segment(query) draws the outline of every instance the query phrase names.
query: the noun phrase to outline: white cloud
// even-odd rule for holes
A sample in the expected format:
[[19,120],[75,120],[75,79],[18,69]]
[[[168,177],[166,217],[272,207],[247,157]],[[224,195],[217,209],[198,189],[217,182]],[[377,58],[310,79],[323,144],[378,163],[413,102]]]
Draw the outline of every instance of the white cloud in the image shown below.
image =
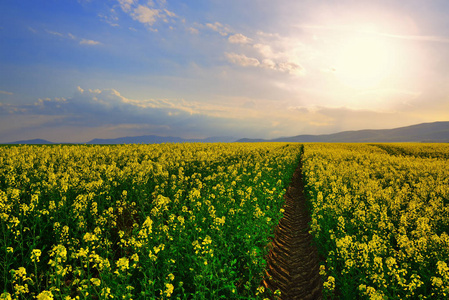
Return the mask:
[[98,14],[98,17],[103,21],[107,23],[113,27],[118,27],[119,25],[118,23],[119,19],[117,15],[116,10],[113,8],[112,8],[108,11],[111,13],[107,14],[101,14],[103,13]]
[[257,58],[249,57],[243,54],[231,53],[225,53],[225,54],[229,61],[235,64],[246,67],[249,66],[256,67],[260,65],[260,63],[258,59]]
[[159,16],[160,16],[160,10],[156,9],[154,9],[141,5],[140,5],[133,11],[132,15],[133,19],[145,24],[150,25],[150,26],[154,24]]
[[207,23],[206,26],[214,31],[218,32],[219,34],[223,36],[227,36],[228,35],[230,31],[229,27],[224,25],[219,22],[214,22],[216,23]]
[[362,33],[371,35],[375,35],[394,38],[400,39],[430,42],[449,43],[449,37],[445,36],[433,35],[417,35],[397,34],[393,34],[385,32],[379,32],[376,30],[371,30],[363,28],[358,28],[353,26],[343,25],[331,25],[333,26],[325,25],[321,25],[305,24],[303,25],[296,25],[295,27],[306,29],[313,29],[327,31],[334,31],[354,33]]
[[[167,23],[172,19],[178,18],[174,12],[170,11],[164,7],[166,5],[166,1],[156,1],[156,4],[154,1],[148,0],[146,5],[142,4],[135,0],[118,0],[120,6],[123,12],[129,15],[132,19],[148,26],[149,26],[151,31],[156,31],[158,30],[151,27],[160,20]],[[114,19],[114,22],[118,20]]]
[[64,34],[54,31],[46,30],[47,33],[58,36],[62,37],[63,35]]
[[305,74],[305,69],[301,65],[291,62],[275,62],[270,59],[263,59],[261,63],[258,59],[253,57],[249,57],[244,54],[230,53],[225,53],[226,57],[230,62],[240,66],[247,67],[259,67],[263,68],[277,71],[301,76]]
[[251,39],[247,37],[242,34],[235,34],[230,36],[229,36],[228,40],[230,43],[237,44],[246,44],[252,41],[251,40]]
[[[228,41],[233,44],[237,45],[246,45],[251,44],[251,48],[246,46],[241,48],[242,54],[230,53],[224,53],[229,61],[238,65],[258,67],[283,73],[299,76],[305,75],[305,69],[300,62],[301,55],[306,55],[302,44],[296,39],[288,37],[284,37],[278,34],[258,32],[253,38],[248,37],[242,34],[236,34],[229,36]],[[212,26],[215,24],[210,24],[210,27],[218,30],[219,26]]]
[[436,36],[416,35],[399,35],[384,33],[380,33],[377,35],[394,38],[409,40],[421,41],[434,42],[445,43],[449,43],[449,37],[441,36]]
[[0,90],[0,94],[11,95],[13,95],[13,93],[11,92],[4,91]]
[[64,34],[59,32],[52,31],[46,30],[46,32],[52,35],[58,36],[63,38],[67,40],[68,39],[75,41],[79,41],[79,44],[82,45],[100,45],[101,43],[101,42],[89,39],[81,38],[79,38],[71,33]]
[[176,14],[175,13],[170,11],[166,9],[164,9],[164,11],[166,14],[168,16],[174,18],[172,17],[176,17]]
[[97,41],[85,39],[82,39],[79,43],[79,44],[84,45],[100,45],[101,43]]
[[199,30],[193,27],[189,27],[187,30],[192,34],[199,34]]
[[262,62],[262,67],[269,69],[271,69],[275,70],[276,68],[276,64],[273,60],[269,59],[263,59]]
[[124,12],[129,12],[131,10],[131,6],[133,5],[135,1],[133,0],[118,0],[118,1],[120,5],[120,6]]
[[223,26],[218,22],[217,22],[213,24],[211,23],[207,23],[206,26],[215,31],[218,31],[219,27]]
[[291,62],[281,62],[279,63],[278,63],[275,69],[282,72],[286,72],[292,74],[301,75],[305,75],[305,70],[301,65]]
[[276,55],[274,53],[270,45],[258,43],[253,46],[259,53],[265,57],[270,58],[275,58]]

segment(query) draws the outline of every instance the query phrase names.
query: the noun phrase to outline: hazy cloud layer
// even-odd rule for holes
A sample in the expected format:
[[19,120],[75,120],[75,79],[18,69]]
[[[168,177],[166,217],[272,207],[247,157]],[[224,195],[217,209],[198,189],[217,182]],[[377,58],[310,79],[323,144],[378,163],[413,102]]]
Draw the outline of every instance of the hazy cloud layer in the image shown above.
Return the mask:
[[22,133],[31,130],[38,122],[40,128],[45,129],[59,126],[83,129],[90,128],[95,132],[100,128],[112,130],[113,127],[122,129],[116,132],[125,132],[129,135],[142,134],[154,134],[184,136],[225,135],[229,132],[238,133],[237,124],[244,125],[239,120],[239,116],[232,118],[232,113],[228,115],[229,108],[210,105],[202,105],[198,103],[179,100],[160,99],[136,100],[125,98],[117,91],[113,89],[104,90],[94,89],[84,90],[80,86],[73,97],[67,98],[40,99],[36,103],[29,105],[0,105],[0,113],[3,117],[0,123],[3,129],[13,129],[10,124],[6,124],[13,115],[16,120],[21,120],[20,125],[13,131]]
[[[4,137],[0,142],[12,141],[11,134],[23,136],[32,133],[52,141],[69,142],[76,136],[79,142],[85,142],[96,137],[111,137],[153,134],[188,137],[224,136],[273,138],[304,133],[314,134],[334,132],[341,130],[349,130],[353,128],[375,128],[398,127],[404,125],[400,118],[408,117],[410,124],[428,121],[424,116],[419,117],[409,112],[383,112],[368,110],[356,110],[343,107],[321,107],[293,106],[274,109],[270,101],[254,101],[250,99],[228,99],[228,105],[221,105],[187,101],[180,99],[157,99],[137,100],[126,98],[115,89],[83,89],[80,86],[71,98],[40,99],[31,105],[16,105],[4,104],[0,105],[0,134]],[[74,134],[65,140],[52,135],[56,132],[55,128],[62,128]],[[373,125],[372,121],[377,119],[378,123]]]

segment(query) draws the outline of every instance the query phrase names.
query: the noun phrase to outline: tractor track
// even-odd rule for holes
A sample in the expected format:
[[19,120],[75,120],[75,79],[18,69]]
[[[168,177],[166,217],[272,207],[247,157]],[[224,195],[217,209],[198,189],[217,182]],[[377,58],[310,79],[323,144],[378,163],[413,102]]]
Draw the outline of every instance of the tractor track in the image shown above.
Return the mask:
[[271,244],[267,259],[266,277],[262,284],[273,291],[280,290],[281,295],[274,299],[322,299],[322,280],[319,274],[319,256],[313,238],[309,232],[309,223],[311,219],[307,208],[303,190],[303,185],[301,169],[302,165],[300,162],[293,175],[291,183],[285,195],[284,211],[284,215],[275,229],[275,237]]

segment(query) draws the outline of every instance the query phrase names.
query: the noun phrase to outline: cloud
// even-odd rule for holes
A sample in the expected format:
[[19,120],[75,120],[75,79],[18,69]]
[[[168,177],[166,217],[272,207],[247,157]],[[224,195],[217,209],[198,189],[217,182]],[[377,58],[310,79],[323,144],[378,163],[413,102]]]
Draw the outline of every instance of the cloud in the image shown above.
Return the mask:
[[342,131],[369,129],[387,129],[410,125],[419,123],[429,121],[428,116],[417,116],[410,115],[405,112],[392,111],[384,112],[374,110],[362,109],[353,109],[346,107],[335,107],[315,106],[311,107],[299,106],[297,107],[289,107],[288,109],[296,114],[301,121],[299,124],[304,128],[301,132],[313,134],[334,133]]
[[75,41],[79,41],[79,44],[82,45],[98,45],[102,44],[101,42],[89,39],[81,38],[79,38],[71,33],[64,34],[62,33],[46,30],[46,32],[52,35],[54,35],[67,39]]
[[[278,131],[284,128],[283,117],[272,111],[264,109],[268,106],[259,101],[255,102],[251,99],[235,99],[229,98],[224,103],[218,104],[203,102],[187,101],[183,99],[153,99],[139,100],[126,98],[114,89],[84,89],[79,87],[72,97],[64,97],[39,99],[35,104],[21,105],[12,105],[6,104],[0,105],[0,135],[7,136],[30,138],[30,132],[37,136],[51,140],[71,142],[75,140],[71,135],[77,136],[77,140],[85,141],[97,137],[104,137],[105,131],[111,137],[148,134],[167,135],[186,137],[201,137],[227,135],[239,137],[248,136],[266,137],[275,134],[274,128]],[[16,120],[12,130],[11,120]],[[80,137],[83,130],[84,138]],[[112,129],[116,129],[115,134]]]
[[281,136],[292,136],[300,134],[323,134],[347,130],[391,128],[409,125],[415,123],[433,121],[431,112],[424,114],[419,107],[413,110],[379,111],[367,109],[352,109],[345,107],[310,106],[302,105],[288,105],[295,102],[276,101],[247,97],[226,97],[215,103],[190,101],[183,99],[148,99],[140,100],[127,98],[114,89],[84,89],[79,86],[72,97],[64,97],[40,99],[33,104],[24,105],[0,104],[0,135],[4,142],[25,138],[39,137],[62,142],[87,141],[93,138],[101,138],[150,134],[189,137],[202,137],[222,135],[240,137],[251,137],[274,138]]
[[172,17],[172,18],[178,16],[173,12],[169,11],[166,9],[162,10],[165,12],[167,16]]
[[109,14],[107,14],[99,13],[98,16],[100,19],[113,27],[118,27],[119,25],[118,23],[119,19],[117,15],[116,11],[113,7],[109,10]]
[[286,73],[300,75],[304,75],[305,69],[301,65],[291,62],[279,62],[277,63],[270,59],[263,59],[261,63],[258,59],[253,57],[249,57],[244,54],[230,53],[225,53],[227,58],[230,62],[240,66],[247,67],[259,67]]
[[[152,1],[148,1],[146,5],[141,4],[136,0],[118,0],[120,6],[123,12],[127,13],[132,19],[148,26],[151,28],[157,21],[161,20],[167,23],[169,19],[173,19],[178,16],[173,12],[165,9],[166,1],[156,1],[156,3]],[[152,29],[154,31],[158,30]]]
[[246,44],[250,42],[252,40],[242,34],[235,34],[230,36],[229,36],[228,40],[230,43],[237,44]]
[[189,27],[187,30],[192,34],[197,34],[195,35],[199,34],[199,30],[193,27]]
[[276,64],[273,60],[269,59],[268,60],[267,58],[262,60],[262,66],[265,68],[271,69],[275,70],[276,68]]
[[388,37],[401,39],[410,40],[420,41],[429,42],[448,43],[449,43],[449,37],[441,36],[436,36],[416,35],[400,35],[384,33],[378,33],[378,35]]
[[279,62],[277,63],[270,59],[263,59],[262,63],[260,66],[264,68],[286,73],[299,75],[301,76],[305,74],[305,70],[301,65],[291,62]]
[[276,57],[277,56],[273,51],[270,45],[258,43],[258,44],[253,45],[254,49],[255,49],[263,56],[271,59]]
[[13,93],[11,92],[4,91],[0,90],[0,94],[11,95],[13,95]]
[[227,36],[231,30],[230,29],[228,26],[224,25],[219,22],[214,22],[216,23],[207,23],[206,26],[214,31],[218,32],[219,34],[223,36]]
[[207,117],[207,110],[213,111],[210,106],[203,108],[200,104],[193,102],[188,102],[182,99],[177,100],[159,99],[136,100],[127,98],[123,96],[115,89],[85,89],[78,87],[73,97],[67,98],[62,97],[56,98],[48,98],[40,99],[32,105],[15,105],[5,104],[0,106],[0,115],[28,115],[59,116],[58,121],[66,125],[79,126],[100,126],[108,124],[141,124],[166,125],[169,118],[175,116],[178,118],[177,123],[183,119],[195,116],[202,118]]
[[229,61],[233,63],[241,66],[246,67],[250,66],[255,67],[259,66],[260,64],[259,60],[257,58],[249,57],[243,54],[229,53],[225,53],[225,54]]
[[304,75],[305,73],[305,69],[300,65],[293,62],[281,62],[276,65],[275,70],[281,71],[282,72],[286,72],[291,74]]
[[101,43],[97,41],[92,40],[82,39],[79,43],[79,44],[84,45],[100,45]]
[[[296,39],[288,37],[284,37],[275,33],[267,33],[258,31],[255,36],[251,38],[239,33],[229,36],[228,41],[238,47],[240,46],[240,55],[234,52],[225,54],[228,60],[233,63],[238,65],[248,67],[257,67],[298,76],[303,76],[306,74],[305,69],[299,61],[302,56],[306,56],[306,52],[304,49],[303,44]],[[216,27],[211,24],[211,28]]]
[[297,39],[289,37],[284,37],[278,34],[271,34],[262,32],[258,32],[259,41],[252,46],[263,58],[264,63],[263,66],[277,71],[298,75],[305,75],[305,69],[299,62],[300,59],[307,56],[307,52],[305,49],[303,44]]
[[62,37],[65,36],[63,34],[55,31],[46,30],[46,32],[52,35],[54,35]]
[[158,9],[154,9],[141,5],[140,5],[133,11],[132,15],[133,19],[145,24],[152,26],[160,16],[160,12]]
[[445,36],[433,35],[417,35],[397,34],[393,34],[386,32],[378,32],[374,30],[367,30],[363,28],[358,28],[353,26],[343,25],[331,25],[333,26],[321,25],[305,24],[303,25],[296,25],[294,26],[303,29],[312,29],[328,31],[348,32],[353,33],[360,33],[379,36],[401,39],[418,41],[429,42],[449,43],[449,37]]
[[120,6],[124,12],[129,12],[131,10],[131,6],[135,3],[135,0],[118,0],[118,1],[120,5]]

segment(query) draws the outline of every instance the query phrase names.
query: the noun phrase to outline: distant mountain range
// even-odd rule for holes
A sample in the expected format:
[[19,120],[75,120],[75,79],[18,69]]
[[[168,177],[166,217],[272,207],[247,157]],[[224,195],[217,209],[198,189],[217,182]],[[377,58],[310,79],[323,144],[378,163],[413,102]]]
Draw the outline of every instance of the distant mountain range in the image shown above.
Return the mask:
[[184,143],[188,142],[192,143],[196,142],[209,143],[215,143],[220,142],[224,143],[231,142],[235,142],[236,138],[234,137],[210,137],[202,139],[186,139],[178,137],[167,137],[152,135],[147,135],[143,136],[125,137],[111,139],[94,139],[86,143],[89,144],[149,144],[172,143]]
[[[314,135],[301,135],[290,137],[283,137],[269,140],[263,139],[254,139],[246,138],[237,140],[232,137],[211,137],[203,139],[186,139],[178,137],[167,137],[151,135],[128,137],[124,137],[112,139],[93,139],[85,144],[148,144],[171,143],[201,142],[206,143],[225,142],[223,143],[236,142],[240,142],[244,143],[251,142],[318,142],[361,143],[376,143],[399,142],[437,142],[444,143],[449,142],[449,122],[435,122],[433,123],[425,123],[392,129],[368,130],[346,131],[332,134]],[[8,143],[6,144],[55,144],[52,142],[41,139],[34,139],[32,140],[25,140]]]
[[[172,143],[219,143],[228,143],[237,141],[235,137],[210,137],[202,139],[186,139],[178,137],[168,137],[152,135],[144,135],[146,136],[123,137],[111,139],[94,139],[85,143],[75,143],[78,144],[149,144]],[[23,140],[7,143],[5,144],[58,144],[56,143],[42,139],[32,139],[30,140]]]
[[399,142],[449,142],[449,122],[436,122],[432,123],[425,123],[392,129],[370,130],[346,131],[332,134],[316,135],[301,135],[290,137],[285,137],[268,140],[258,139],[241,139],[236,142],[321,142],[357,143],[376,143]]
[[31,139],[29,140],[22,140],[13,142],[5,143],[6,144],[56,144],[47,140],[41,139]]

